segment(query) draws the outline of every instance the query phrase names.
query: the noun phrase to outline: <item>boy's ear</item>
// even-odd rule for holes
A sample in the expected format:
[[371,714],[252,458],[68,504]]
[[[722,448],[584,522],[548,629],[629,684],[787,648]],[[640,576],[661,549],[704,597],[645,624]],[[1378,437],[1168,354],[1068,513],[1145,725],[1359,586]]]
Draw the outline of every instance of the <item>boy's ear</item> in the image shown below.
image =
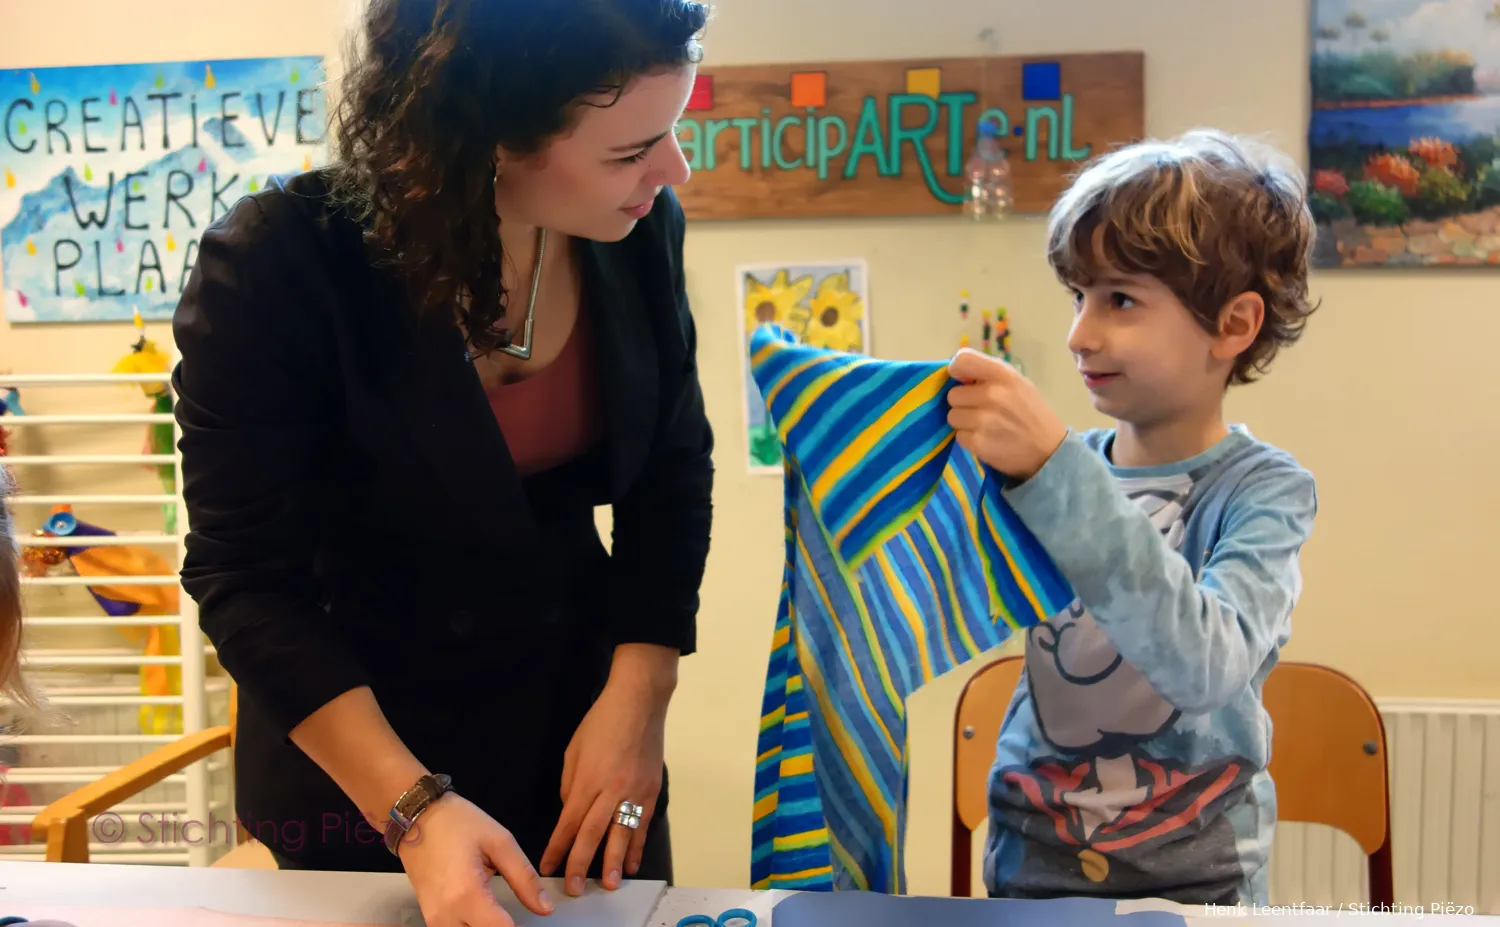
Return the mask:
[[1265,308],[1263,299],[1259,294],[1247,291],[1239,294],[1228,301],[1221,310],[1219,316],[1219,333],[1212,351],[1213,356],[1220,360],[1231,361],[1250,348],[1263,325]]

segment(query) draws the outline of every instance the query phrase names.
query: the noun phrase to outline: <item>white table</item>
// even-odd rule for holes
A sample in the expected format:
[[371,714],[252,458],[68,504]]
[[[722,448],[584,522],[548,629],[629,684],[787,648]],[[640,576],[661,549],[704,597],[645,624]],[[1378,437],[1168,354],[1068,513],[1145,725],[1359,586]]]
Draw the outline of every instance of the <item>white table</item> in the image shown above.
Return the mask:
[[[423,927],[420,913],[405,874],[390,874],[130,865],[0,862],[0,915],[32,916],[25,906],[42,904],[128,908],[205,908],[235,914],[388,927]],[[628,927],[644,923],[656,908],[666,888],[664,882],[629,882],[613,893],[594,883],[580,898],[568,898],[559,879],[542,880],[557,909],[551,917],[536,916],[520,905],[502,878],[491,882],[497,898],[520,927]]]
[[[391,927],[423,927],[406,875],[124,865],[0,862],[0,914],[28,915],[26,906],[39,904],[149,908],[203,908],[230,913]],[[758,927],[771,927],[772,908],[790,893],[726,889],[667,888],[662,882],[628,882],[614,893],[593,884],[580,899],[568,898],[559,879],[543,880],[558,908],[550,918],[532,914],[521,907],[502,880],[495,878],[494,886],[498,899],[521,927],[674,927],[686,914],[717,914],[734,907],[750,909],[759,918]],[[1202,910],[1156,901],[1119,903],[1117,914],[1140,910],[1166,910],[1185,915],[1188,927],[1238,927],[1252,921],[1256,927],[1306,927],[1308,921],[1332,920],[1299,912],[1274,915],[1204,917]],[[1431,927],[1432,923],[1480,927],[1500,927],[1500,916],[1443,917],[1427,914],[1420,918],[1413,915],[1384,915],[1374,922],[1382,927]]]

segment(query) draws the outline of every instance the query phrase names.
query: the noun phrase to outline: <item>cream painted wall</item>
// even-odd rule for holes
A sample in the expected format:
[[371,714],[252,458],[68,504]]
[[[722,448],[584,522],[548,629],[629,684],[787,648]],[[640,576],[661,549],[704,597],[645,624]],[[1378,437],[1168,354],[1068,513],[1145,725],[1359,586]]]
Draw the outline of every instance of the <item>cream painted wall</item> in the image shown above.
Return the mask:
[[[1329,663],[1355,675],[1379,697],[1500,698],[1500,621],[1490,583],[1500,562],[1500,490],[1492,474],[1500,454],[1492,360],[1500,335],[1500,279],[1492,271],[1319,273],[1313,284],[1324,305],[1302,344],[1284,356],[1266,382],[1233,394],[1232,415],[1297,454],[1319,479],[1322,513],[1305,558],[1306,591],[1287,658]],[[862,255],[870,260],[875,352],[895,358],[944,358],[955,345],[954,294],[967,287],[977,303],[1011,307],[1017,351],[1065,417],[1079,426],[1097,423],[1063,349],[1068,306],[1041,258],[1042,226],[1036,218],[976,229],[956,219],[694,223],[687,238],[689,287],[698,318],[704,386],[720,438],[717,531],[704,591],[699,654],[686,661],[668,732],[678,873],[684,885],[743,884],[748,870],[748,829],[756,723],[781,564],[779,481],[745,475],[733,268],[738,263]],[[1306,118],[1307,0],[1269,0],[1261,5],[1180,0],[1052,0],[1042,3],[949,0],[936,17],[915,0],[722,0],[705,41],[712,64],[977,54],[979,29],[996,26],[1008,54],[1137,49],[1147,54],[1147,131],[1160,136],[1203,124],[1261,135],[1299,156]],[[176,0],[105,3],[95,0],[4,1],[0,6],[0,67],[336,52],[347,0],[270,0],[234,7]],[[956,677],[923,691],[913,708],[913,829],[908,856],[914,892],[942,891],[946,864],[944,764]],[[0,367],[32,372],[106,369],[130,338],[120,327],[0,328]]]

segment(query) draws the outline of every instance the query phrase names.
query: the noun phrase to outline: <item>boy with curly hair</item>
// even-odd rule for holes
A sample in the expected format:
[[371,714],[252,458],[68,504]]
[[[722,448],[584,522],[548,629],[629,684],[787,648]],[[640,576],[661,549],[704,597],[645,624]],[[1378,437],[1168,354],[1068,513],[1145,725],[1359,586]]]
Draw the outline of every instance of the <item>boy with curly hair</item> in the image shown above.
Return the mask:
[[1028,632],[1024,677],[1007,710],[989,783],[990,826],[984,857],[985,883],[991,896],[1034,898],[1063,896],[1158,897],[1185,903],[1264,904],[1277,798],[1267,771],[1272,734],[1260,691],[1289,636],[1291,612],[1301,592],[1299,552],[1311,533],[1317,506],[1314,478],[1291,455],[1226,422],[1223,401],[1229,386],[1255,381],[1281,349],[1299,339],[1309,314],[1308,267],[1314,229],[1299,171],[1244,140],[1214,131],[1194,131],[1174,140],[1138,143],[1096,159],[1056,203],[1050,218],[1048,260],[1073,297],[1074,319],[1067,343],[1096,409],[1116,420],[1113,428],[1070,432],[1030,382],[1001,361],[965,350],[953,359],[950,421],[961,445],[1007,478],[1006,498],[1056,562],[1078,597],[1069,609]]

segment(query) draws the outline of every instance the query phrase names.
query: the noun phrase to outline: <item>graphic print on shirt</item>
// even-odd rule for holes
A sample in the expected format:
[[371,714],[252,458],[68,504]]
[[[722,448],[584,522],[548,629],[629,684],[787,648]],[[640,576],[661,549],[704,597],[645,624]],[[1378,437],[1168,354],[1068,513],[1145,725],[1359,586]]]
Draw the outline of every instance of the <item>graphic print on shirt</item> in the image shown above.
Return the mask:
[[[1171,728],[1181,713],[1158,694],[1139,670],[1124,661],[1089,612],[1076,600],[1067,611],[1029,630],[1026,665],[1037,723],[1055,754],[1001,770],[995,798],[1008,827],[1028,838],[1025,860],[1010,860],[1010,866],[1024,869],[1019,882],[1067,891],[1093,882],[1096,891],[1123,896],[1152,885],[1150,873],[1182,865],[1169,858],[1177,848],[1202,864],[1235,858],[1235,833],[1219,815],[1204,815],[1249,781],[1254,771],[1249,763],[1231,758],[1203,768],[1185,768],[1179,763],[1150,755],[1143,746]],[[1148,515],[1173,550],[1181,547],[1193,480],[1186,474],[1174,477],[1119,480],[1122,490]]]

